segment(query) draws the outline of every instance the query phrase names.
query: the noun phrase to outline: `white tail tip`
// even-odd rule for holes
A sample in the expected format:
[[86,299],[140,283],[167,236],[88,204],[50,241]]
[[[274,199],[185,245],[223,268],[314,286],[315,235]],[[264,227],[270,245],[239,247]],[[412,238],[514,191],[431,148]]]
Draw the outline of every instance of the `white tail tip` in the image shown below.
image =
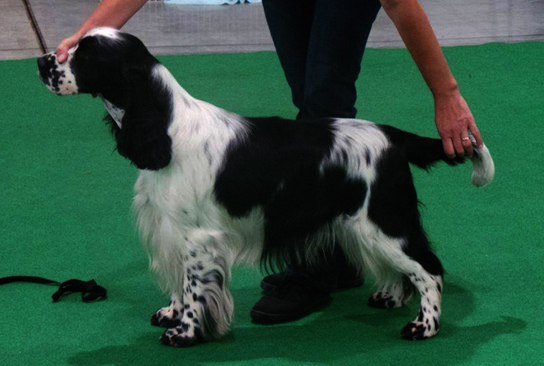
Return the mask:
[[485,145],[480,148],[475,148],[474,155],[472,159],[473,165],[474,170],[472,176],[472,184],[478,187],[482,187],[486,185],[492,181],[494,177],[495,172],[494,163],[489,151]]

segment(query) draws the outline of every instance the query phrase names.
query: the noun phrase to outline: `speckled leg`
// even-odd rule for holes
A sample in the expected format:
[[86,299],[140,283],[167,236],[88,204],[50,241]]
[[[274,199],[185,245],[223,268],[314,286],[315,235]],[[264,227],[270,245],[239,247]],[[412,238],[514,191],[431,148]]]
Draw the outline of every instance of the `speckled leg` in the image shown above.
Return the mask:
[[436,275],[432,275],[423,270],[419,273],[410,273],[409,278],[418,290],[421,296],[421,303],[418,316],[414,321],[407,324],[401,331],[402,338],[410,340],[420,340],[432,337],[438,332],[441,312],[441,294],[443,286],[443,281],[442,276]]
[[233,314],[233,302],[228,287],[230,275],[230,267],[227,256],[221,251],[221,247],[217,241],[221,239],[216,235],[207,235],[205,231],[201,230],[189,237],[187,254],[184,259],[184,285],[179,324],[165,331],[161,338],[162,344],[178,347],[184,347],[191,346],[212,338],[218,338],[228,332]]
[[151,325],[167,328],[172,328],[180,325],[183,314],[183,305],[180,297],[176,294],[172,294],[171,299],[169,306],[160,309],[154,313],[151,319]]
[[384,286],[378,291],[373,294],[368,300],[368,305],[375,308],[398,308],[404,306],[411,298],[413,294],[414,288],[409,279],[404,276],[400,276],[398,281],[392,282]]

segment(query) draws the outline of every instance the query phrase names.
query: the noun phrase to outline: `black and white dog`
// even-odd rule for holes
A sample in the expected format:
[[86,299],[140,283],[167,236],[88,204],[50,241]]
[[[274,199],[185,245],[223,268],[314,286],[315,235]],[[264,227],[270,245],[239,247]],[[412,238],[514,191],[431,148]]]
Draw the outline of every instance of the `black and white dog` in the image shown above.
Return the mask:
[[[422,137],[391,127],[353,119],[328,119],[313,121],[295,121],[278,118],[245,118],[191,97],[137,37],[108,28],[98,28],[88,33],[70,53],[67,63],[59,64],[54,54],[47,54],[38,59],[40,78],[57,95],[86,94],[100,95],[112,118],[112,127],[119,153],[141,170],[135,188],[134,205],[142,238],[149,251],[152,269],[157,273],[163,289],[171,294],[171,304],[153,314],[152,324],[169,328],[160,339],[163,343],[174,346],[187,346],[228,333],[233,315],[233,301],[228,288],[233,264],[259,261],[267,267],[278,268],[311,264],[324,251],[331,251],[333,245],[340,245],[355,266],[366,270],[376,278],[378,290],[369,300],[372,306],[391,308],[402,307],[416,290],[422,296],[418,317],[403,328],[400,335],[407,339],[426,339],[438,332],[443,278],[442,265],[431,249],[421,223],[416,192],[409,164],[425,169],[441,160],[453,166],[462,161],[446,158],[440,140]],[[480,187],[490,182],[495,174],[492,158],[485,146],[474,151],[472,183]]]

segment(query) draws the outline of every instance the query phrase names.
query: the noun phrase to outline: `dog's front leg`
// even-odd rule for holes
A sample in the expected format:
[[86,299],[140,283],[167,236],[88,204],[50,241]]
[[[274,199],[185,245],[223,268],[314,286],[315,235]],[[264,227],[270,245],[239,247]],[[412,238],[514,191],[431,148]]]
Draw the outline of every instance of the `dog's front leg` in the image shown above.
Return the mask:
[[165,332],[161,338],[163,344],[179,347],[187,347],[206,340],[220,337],[228,332],[233,314],[233,302],[228,288],[232,259],[220,233],[201,229],[194,229],[188,235],[186,244],[187,254],[184,258],[184,287],[180,305],[182,305],[179,314],[179,323]]
[[181,296],[175,293],[171,293],[171,301],[169,306],[160,309],[154,313],[151,319],[151,325],[167,328],[172,328],[181,325],[181,319],[182,319],[184,310]]

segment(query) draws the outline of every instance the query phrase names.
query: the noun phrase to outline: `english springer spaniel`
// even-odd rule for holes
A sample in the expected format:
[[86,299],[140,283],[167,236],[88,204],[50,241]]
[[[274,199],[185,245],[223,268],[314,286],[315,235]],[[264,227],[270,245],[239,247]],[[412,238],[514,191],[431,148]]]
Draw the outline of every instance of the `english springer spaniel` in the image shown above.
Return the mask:
[[[229,331],[233,316],[233,302],[229,289],[232,265],[243,262],[260,263],[267,268],[280,269],[315,263],[322,253],[332,251],[334,245],[340,245],[354,266],[375,276],[378,291],[370,297],[369,304],[376,307],[395,308],[405,305],[415,290],[421,295],[421,303],[417,317],[402,328],[401,336],[406,339],[420,340],[434,336],[439,328],[444,269],[431,248],[421,223],[416,192],[409,163],[426,170],[439,160],[454,166],[464,159],[449,160],[444,153],[441,140],[418,136],[392,127],[354,119],[325,119],[313,121],[296,121],[280,118],[246,118],[193,98],[179,85],[171,74],[135,36],[107,28],[98,28],[89,32],[69,54],[67,62],[59,65],[53,52],[38,59],[39,75],[48,88],[58,95],[91,94],[102,99],[110,115],[118,152],[132,162],[140,171],[135,187],[134,206],[142,239],[149,251],[151,268],[158,274],[159,283],[171,296],[171,303],[152,315],[152,324],[167,328],[160,340],[164,344],[181,347],[220,337]],[[485,186],[494,177],[494,164],[487,148],[474,148],[472,184]]]

